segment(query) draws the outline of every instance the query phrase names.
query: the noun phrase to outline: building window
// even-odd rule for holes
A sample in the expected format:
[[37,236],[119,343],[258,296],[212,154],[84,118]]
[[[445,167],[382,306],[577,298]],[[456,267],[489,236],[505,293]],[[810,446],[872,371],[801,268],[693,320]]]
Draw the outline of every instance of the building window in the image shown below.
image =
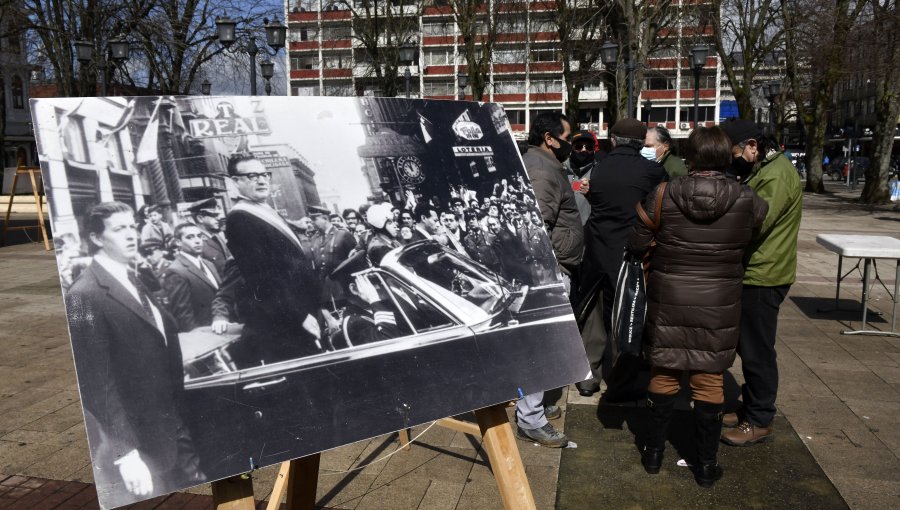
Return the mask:
[[526,124],[525,118],[526,116],[524,110],[506,110],[507,117],[510,124]]
[[79,116],[68,114],[61,110],[57,110],[57,117],[63,119],[61,123],[66,123],[62,130],[63,143],[65,150],[67,160],[82,163],[90,163],[90,160],[83,125],[83,118]]
[[423,96],[456,96],[456,88],[453,82],[436,81],[436,82],[429,81],[424,83],[424,86],[422,90]]
[[324,27],[322,30],[322,40],[342,40],[351,38],[351,27],[348,25],[342,25],[338,26],[334,26]]
[[493,52],[492,57],[494,63],[501,64],[521,64],[525,62],[526,57],[526,53],[524,49],[507,49],[505,50],[497,50]]
[[[701,89],[716,89],[716,76],[713,74],[700,75],[699,85]],[[692,74],[682,75],[680,85],[680,89],[688,89],[692,90],[694,87],[694,78]]]
[[290,28],[290,40],[295,42],[300,41],[316,41],[318,34],[318,28],[314,25],[305,25],[303,26]]
[[17,109],[24,109],[24,87],[22,78],[17,75],[13,77],[12,84],[12,99],[13,107]]
[[557,51],[554,49],[535,49],[530,52],[531,60],[533,62],[554,62],[558,60],[557,55]]
[[448,22],[425,22],[422,26],[422,32],[423,36],[446,36],[453,35],[454,31],[453,23]]
[[312,69],[319,69],[318,60],[313,57],[291,57],[291,69],[295,70]]
[[525,88],[525,82],[521,80],[499,80],[494,82],[494,94],[524,94]]
[[530,84],[531,93],[562,93],[562,80],[532,80]]
[[554,32],[558,32],[559,26],[557,22],[553,19],[534,19],[531,23],[531,33]]
[[349,68],[351,64],[351,56],[348,54],[328,54],[323,59],[323,68],[328,69],[338,69]]
[[649,114],[648,121],[651,122],[661,123],[666,122],[675,122],[675,107],[651,107],[649,110]]
[[425,66],[436,65],[453,65],[454,61],[454,53],[452,49],[448,49],[433,49],[425,51],[423,57]]
[[296,87],[292,87],[291,95],[296,96],[314,96],[318,95],[318,86],[298,86]]
[[[698,110],[699,117],[698,121],[702,122],[715,121],[715,106],[700,106]],[[686,107],[681,109],[680,116],[680,121],[682,122],[693,121],[693,107]]]
[[644,90],[669,90],[674,89],[675,83],[675,79],[671,77],[653,76],[654,77],[649,77],[644,80]]
[[329,96],[354,96],[352,84],[348,83],[342,84],[326,84],[324,88],[324,95]]

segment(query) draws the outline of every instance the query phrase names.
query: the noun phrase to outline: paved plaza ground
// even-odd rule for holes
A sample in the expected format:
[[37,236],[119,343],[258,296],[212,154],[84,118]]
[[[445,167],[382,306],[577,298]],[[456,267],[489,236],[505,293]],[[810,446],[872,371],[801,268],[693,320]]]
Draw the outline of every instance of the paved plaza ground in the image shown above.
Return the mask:
[[[892,206],[865,208],[851,201],[857,194],[836,183],[826,183],[832,193],[820,196],[806,195],[799,247],[798,278],[782,308],[777,332],[781,381],[775,442],[743,449],[722,446],[720,460],[726,470],[724,478],[709,491],[696,487],[687,469],[675,466],[681,442],[676,425],[662,472],[653,478],[642,471],[633,438],[647,416],[641,406],[598,405],[598,397],[583,398],[569,388],[559,393],[566,413],[553,423],[570,434],[578,448],[555,451],[518,441],[539,509],[649,508],[832,508],[879,509],[900,507],[900,338],[840,335],[841,330],[859,326],[860,274],[850,274],[842,287],[841,311],[821,313],[816,310],[833,306],[837,257],[814,242],[819,233],[879,234],[900,237],[900,214]],[[21,244],[0,249],[0,508],[96,508],[91,469],[54,257],[37,244]],[[410,449],[381,460],[398,447],[394,434],[342,447],[323,454],[316,500],[322,508],[377,509],[501,509],[499,494],[479,440],[441,427],[424,425],[412,429],[420,440]],[[209,485],[143,504],[139,508],[210,508]],[[885,287],[873,287],[869,309],[885,312],[883,317],[873,316],[872,327],[890,329],[891,301]],[[253,473],[257,496],[262,500],[270,492],[276,473],[271,466]],[[893,289],[894,265],[883,260],[877,271],[888,289]],[[741,379],[739,362],[731,371],[729,394],[733,395]],[[686,400],[674,424],[687,426]]]

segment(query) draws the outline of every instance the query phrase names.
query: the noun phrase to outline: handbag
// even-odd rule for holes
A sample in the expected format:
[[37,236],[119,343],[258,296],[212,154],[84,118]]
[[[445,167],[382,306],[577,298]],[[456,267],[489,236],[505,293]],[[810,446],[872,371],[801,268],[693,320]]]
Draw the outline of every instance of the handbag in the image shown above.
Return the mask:
[[[620,353],[640,356],[642,349],[642,338],[645,325],[647,305],[646,288],[646,279],[648,275],[650,259],[656,244],[655,238],[639,261],[626,256],[619,270],[613,307],[611,331]],[[639,202],[635,207],[642,222],[654,233],[659,230],[663,198],[666,187],[666,181],[657,186],[654,221],[652,222]]]

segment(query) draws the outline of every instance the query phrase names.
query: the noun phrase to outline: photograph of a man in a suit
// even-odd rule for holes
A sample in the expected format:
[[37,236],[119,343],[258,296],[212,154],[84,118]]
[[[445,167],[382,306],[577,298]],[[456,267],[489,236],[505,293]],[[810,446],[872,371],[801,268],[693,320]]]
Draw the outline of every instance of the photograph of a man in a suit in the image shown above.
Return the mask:
[[[228,162],[228,173],[238,189],[238,200],[226,216],[225,236],[238,271],[228,272],[222,288],[229,292],[234,289],[236,304],[244,324],[239,344],[231,353],[241,365],[258,365],[302,357],[323,352],[319,341],[320,329],[316,318],[322,287],[312,260],[304,250],[298,237],[289,224],[267,202],[272,192],[270,171],[250,154],[234,154]],[[239,276],[243,282],[238,286],[230,281],[232,276]],[[223,326],[213,323],[213,331],[224,332]]]
[[210,326],[212,321],[211,304],[220,285],[220,277],[212,263],[204,259],[202,255],[204,248],[204,237],[200,228],[194,224],[182,223],[175,228],[173,237],[179,252],[163,274],[162,285],[168,298],[169,309],[176,319],[179,332],[187,332],[202,326]]
[[138,257],[138,234],[132,208],[120,202],[104,202],[93,207],[85,219],[88,242],[93,253],[92,262],[66,293],[66,305],[81,395],[86,413],[97,485],[111,494],[154,495],[168,492],[189,482],[204,482],[190,434],[182,419],[184,380],[181,352],[174,319],[153,297],[134,270]]

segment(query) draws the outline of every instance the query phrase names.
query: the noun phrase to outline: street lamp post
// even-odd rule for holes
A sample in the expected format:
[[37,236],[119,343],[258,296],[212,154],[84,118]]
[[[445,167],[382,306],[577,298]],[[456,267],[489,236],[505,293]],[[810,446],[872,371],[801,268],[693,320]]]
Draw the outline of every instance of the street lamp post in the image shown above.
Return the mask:
[[201,94],[204,95],[210,95],[211,91],[211,83],[207,80],[209,79],[204,79],[204,80],[201,84]]
[[[101,95],[106,96],[108,92],[106,73],[110,60],[114,68],[129,58],[129,42],[125,39],[121,37],[110,39],[107,51],[107,55],[100,59],[97,64],[101,81]],[[78,40],[73,43],[76,54],[76,59],[80,62],[82,66],[88,66],[94,59],[94,47],[91,42],[84,40]]]
[[769,125],[770,133],[775,136],[777,125],[775,111],[775,104],[781,93],[781,83],[777,82],[772,82],[763,86],[763,91],[769,103]]
[[465,89],[468,84],[468,75],[460,72],[457,76],[459,89],[458,94],[458,100],[465,100]]
[[650,98],[647,98],[644,102],[643,108],[645,124],[649,127],[650,115],[650,111],[652,107],[652,102]]
[[[270,53],[265,46],[257,46],[256,37],[250,30],[244,30],[242,41],[238,42],[237,21],[230,19],[226,14],[215,19],[218,41],[231,53],[240,51],[248,54],[251,62],[250,71],[251,95],[257,95],[256,71],[256,57],[261,50],[268,56],[274,57],[278,55],[279,50],[285,47],[287,27],[280,23],[277,18],[270,22],[267,18],[263,19],[266,36],[266,44],[274,50]],[[260,64],[264,77],[266,73],[271,71],[266,87],[267,93],[271,93],[271,87],[268,81],[274,74],[274,65],[268,58]],[[269,64],[273,66],[269,68],[265,68]]]
[[601,60],[604,66],[608,69],[613,69],[617,71],[620,69],[626,70],[627,100],[627,117],[633,117],[635,113],[634,98],[634,72],[640,65],[629,55],[627,62],[623,65],[618,64],[618,56],[619,52],[618,45],[612,42],[606,42],[601,48]]
[[265,91],[267,96],[270,96],[272,91],[271,80],[274,75],[274,68],[275,64],[270,59],[266,59],[266,60],[260,63],[260,67],[262,76],[265,81]]
[[694,128],[698,127],[699,115],[699,103],[700,81],[701,71],[705,65],[709,50],[708,46],[698,45],[692,48],[691,53],[691,65],[694,77],[694,101],[693,112]]
[[417,51],[416,46],[410,43],[405,43],[399,47],[399,60],[407,66],[404,72],[405,84],[405,97],[410,99],[411,91],[411,74],[410,67],[417,57]]

